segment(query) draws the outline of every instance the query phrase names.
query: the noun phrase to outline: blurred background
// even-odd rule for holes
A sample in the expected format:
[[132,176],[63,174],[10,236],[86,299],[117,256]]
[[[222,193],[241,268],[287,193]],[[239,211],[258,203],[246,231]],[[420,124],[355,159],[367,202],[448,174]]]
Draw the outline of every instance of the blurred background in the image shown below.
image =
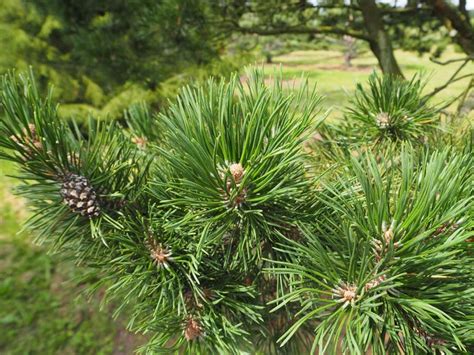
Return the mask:
[[[357,83],[363,83],[373,70],[410,78],[416,73],[422,72],[427,81],[426,92],[433,93],[435,101],[447,103],[443,115],[473,117],[474,0],[341,1],[291,0],[81,0],[0,0],[0,74],[13,69],[20,73],[32,67],[41,90],[45,93],[49,84],[54,86],[54,97],[60,104],[60,119],[75,120],[84,126],[89,115],[95,119],[124,121],[124,111],[133,104],[144,103],[155,111],[163,110],[183,84],[201,82],[211,76],[228,76],[248,65],[261,65],[267,75],[280,70],[289,90],[301,82],[303,73],[325,98],[322,109],[329,111],[329,120],[342,120],[345,107]],[[14,195],[14,165],[0,162],[0,353],[9,354],[130,354],[145,338],[126,332],[126,313],[120,318],[113,318],[113,305],[100,305],[100,292],[88,298],[81,292],[87,286],[75,280],[86,271],[57,255],[51,255],[42,247],[34,244],[34,236],[20,229],[30,213],[22,199]]]

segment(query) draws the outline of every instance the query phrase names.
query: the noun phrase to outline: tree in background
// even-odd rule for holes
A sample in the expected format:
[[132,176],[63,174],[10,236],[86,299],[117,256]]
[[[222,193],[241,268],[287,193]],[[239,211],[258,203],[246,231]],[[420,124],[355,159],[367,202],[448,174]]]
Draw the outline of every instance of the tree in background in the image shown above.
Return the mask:
[[[313,2],[301,0],[284,1],[234,0],[218,1],[171,1],[137,0],[87,1],[83,2],[35,0],[27,1],[5,0],[0,11],[0,21],[5,48],[0,57],[0,71],[16,67],[24,70],[31,64],[37,73],[39,86],[45,89],[49,81],[56,86],[55,95],[66,105],[62,105],[63,116],[77,115],[82,116],[92,112],[97,116],[122,117],[124,109],[133,102],[144,101],[159,106],[165,97],[173,97],[181,84],[193,79],[204,79],[209,73],[228,74],[236,67],[236,50],[234,33],[251,33],[278,39],[261,41],[265,54],[271,57],[274,44],[282,39],[284,49],[289,48],[287,38],[300,35],[299,43],[320,41],[325,42],[328,36],[341,40],[351,38],[367,45],[374,54],[384,72],[402,75],[393,52],[394,46],[426,52],[436,45],[435,54],[439,54],[452,37],[469,56],[472,31],[469,14],[462,0],[457,8],[447,2],[411,1],[404,7],[396,7],[371,0],[359,0],[348,3],[333,0]],[[346,51],[346,60],[353,54],[350,44]],[[235,52],[231,60],[226,59],[229,52]]]
[[5,0],[0,10],[0,21],[5,29],[4,33],[7,50],[2,51],[0,59],[0,71],[14,67],[25,69],[31,64],[37,73],[40,87],[46,88],[48,82],[56,84],[56,96],[69,105],[71,113],[79,113],[84,110],[99,113],[97,109],[104,108],[103,113],[121,117],[123,109],[133,102],[143,100],[157,103],[166,90],[160,86],[175,75],[194,75],[200,67],[213,66],[221,53],[222,41],[216,37],[214,29],[210,22],[209,7],[205,1],[155,1],[89,0],[83,1],[35,0],[27,1]]
[[[243,33],[254,33],[265,36],[269,35],[294,34],[321,34],[340,37],[347,36],[366,42],[377,59],[381,70],[385,73],[401,76],[402,74],[393,52],[396,45],[400,45],[405,48],[413,48],[413,38],[423,45],[424,51],[429,51],[431,47],[439,43],[439,38],[431,38],[433,31],[438,32],[440,25],[446,26],[449,31],[456,30],[452,37],[467,55],[472,56],[473,32],[469,13],[465,7],[465,2],[461,1],[458,8],[446,1],[409,1],[404,8],[371,0],[355,0],[348,3],[336,0],[318,1],[297,0],[289,1],[274,0],[270,1],[251,1],[229,0],[220,3],[219,10],[223,18],[222,25],[228,30]],[[413,31],[424,26],[430,26],[426,31]],[[411,37],[412,41],[407,41],[406,37]]]
[[[391,40],[386,30],[382,12],[374,0],[362,0],[349,5],[335,1],[313,3],[308,1],[281,1],[277,0],[271,1],[235,1],[231,0],[225,2],[221,9],[224,20],[223,24],[229,29],[245,33],[255,33],[261,35],[273,35],[289,33],[296,34],[321,34],[342,36],[346,35],[367,42],[384,72],[396,75],[402,75],[393,53]],[[348,27],[348,18],[353,18]]]
[[356,39],[350,36],[346,35],[344,36],[343,37],[343,41],[345,49],[344,52],[344,62],[347,68],[352,66],[352,59],[356,58],[357,54],[357,43]]
[[128,80],[143,80],[152,90],[162,80],[190,65],[209,63],[218,53],[217,43],[211,40],[212,28],[206,21],[208,15],[206,5],[203,1],[162,1],[158,2],[150,0],[140,1],[135,0],[129,1],[114,0],[110,1],[101,1],[87,0],[79,4],[75,1],[55,1],[33,0],[36,10],[45,17],[52,16],[62,25],[49,33],[48,40],[61,54],[70,57],[70,69],[87,75],[102,87],[121,85]]

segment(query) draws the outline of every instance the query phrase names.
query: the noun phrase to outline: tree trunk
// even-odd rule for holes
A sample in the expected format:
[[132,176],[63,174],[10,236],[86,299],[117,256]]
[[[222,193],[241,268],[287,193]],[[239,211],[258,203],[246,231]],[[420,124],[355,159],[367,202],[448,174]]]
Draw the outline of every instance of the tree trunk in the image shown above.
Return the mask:
[[466,8],[467,2],[466,0],[459,0],[458,8],[461,13],[467,18],[469,18],[469,13]]
[[344,54],[344,58],[345,66],[348,67],[352,67],[352,65],[351,60],[356,57],[356,39],[350,36],[345,35],[344,37],[343,35],[343,42],[345,47]]
[[469,14],[467,11],[463,12],[445,0],[427,0],[426,2],[433,7],[434,12],[439,19],[445,24],[448,30],[452,29],[456,30],[455,40],[467,55],[474,56],[474,29],[470,22]]
[[359,0],[359,6],[362,12],[365,27],[370,37],[369,44],[372,51],[376,57],[383,73],[404,77],[394,55],[391,39],[385,30],[382,15],[374,0]]
[[346,68],[348,68],[352,67],[352,61],[351,63],[352,58],[351,53],[349,53],[346,49],[346,52],[344,54],[344,64]]

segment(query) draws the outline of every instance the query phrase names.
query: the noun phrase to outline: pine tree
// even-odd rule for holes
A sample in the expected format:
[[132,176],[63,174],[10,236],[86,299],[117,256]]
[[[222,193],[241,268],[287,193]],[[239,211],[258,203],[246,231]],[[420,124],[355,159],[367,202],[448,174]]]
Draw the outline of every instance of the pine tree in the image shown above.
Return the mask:
[[185,87],[167,109],[154,116],[143,106],[134,106],[126,115],[128,129],[91,120],[86,132],[60,121],[50,95],[40,98],[32,75],[7,75],[2,79],[0,133],[1,158],[18,162],[22,184],[18,191],[29,199],[33,212],[27,226],[33,229],[39,241],[73,257],[78,263],[89,266],[96,281],[89,289],[106,288],[106,297],[119,303],[117,312],[127,309],[131,331],[151,334],[150,341],[140,350],[151,353],[307,353],[319,348],[320,352],[381,353],[391,352],[420,353],[438,349],[445,352],[467,351],[473,347],[472,326],[473,313],[472,247],[468,240],[473,237],[472,208],[472,150],[468,147],[437,150],[403,148],[387,159],[369,151],[350,158],[349,148],[339,149],[337,154],[320,151],[323,160],[340,167],[327,172],[311,156],[303,144],[319,125],[319,95],[306,84],[291,92],[277,75],[270,86],[259,70],[250,70],[244,79],[236,75],[229,80],[209,80],[205,85]]

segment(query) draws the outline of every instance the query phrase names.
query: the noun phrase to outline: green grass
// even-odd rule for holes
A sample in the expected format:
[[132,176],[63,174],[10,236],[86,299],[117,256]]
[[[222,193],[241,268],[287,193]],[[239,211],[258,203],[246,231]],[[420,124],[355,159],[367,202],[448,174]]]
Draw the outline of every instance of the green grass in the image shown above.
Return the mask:
[[[353,67],[345,69],[342,53],[335,51],[296,51],[273,58],[274,65],[265,65],[265,72],[269,75],[275,70],[279,70],[281,65],[284,78],[291,82],[305,74],[311,84],[317,84],[318,90],[326,98],[323,102],[324,108],[333,110],[332,117],[340,117],[344,106],[347,104],[358,82],[364,83],[373,70],[378,70],[377,61],[369,51],[352,61]],[[430,61],[428,55],[420,56],[413,52],[396,51],[395,55],[405,76],[410,79],[414,74],[423,72],[427,80],[426,92],[431,92],[434,88],[444,84],[459,66],[459,63],[453,63],[445,66],[441,66]],[[451,85],[436,96],[435,102],[445,101],[457,96],[466,88],[469,79],[464,79]],[[439,60],[444,61],[451,59],[465,57],[460,53],[456,53],[452,48],[448,48]],[[470,63],[461,71],[460,75],[474,73],[474,64]],[[455,109],[455,105],[451,105],[450,110]]]
[[42,248],[34,247],[21,236],[1,241],[0,254],[1,265],[0,298],[0,322],[2,329],[0,336],[0,351],[4,354],[24,354],[35,353],[39,354],[68,353],[82,354],[97,353],[107,354],[113,351],[116,328],[106,313],[98,311],[98,301],[88,302],[77,297],[78,286],[66,281],[77,272],[71,264],[62,262],[57,258],[47,255]]
[[72,281],[85,271],[57,255],[49,255],[45,249],[32,243],[32,237],[25,232],[18,233],[27,214],[23,200],[13,195],[14,181],[5,174],[15,172],[11,164],[0,161],[0,329],[0,354],[95,354],[130,353],[142,342],[141,338],[133,336],[124,330],[124,321],[111,319],[112,305],[100,310],[100,296],[88,300],[82,293],[84,286]]

